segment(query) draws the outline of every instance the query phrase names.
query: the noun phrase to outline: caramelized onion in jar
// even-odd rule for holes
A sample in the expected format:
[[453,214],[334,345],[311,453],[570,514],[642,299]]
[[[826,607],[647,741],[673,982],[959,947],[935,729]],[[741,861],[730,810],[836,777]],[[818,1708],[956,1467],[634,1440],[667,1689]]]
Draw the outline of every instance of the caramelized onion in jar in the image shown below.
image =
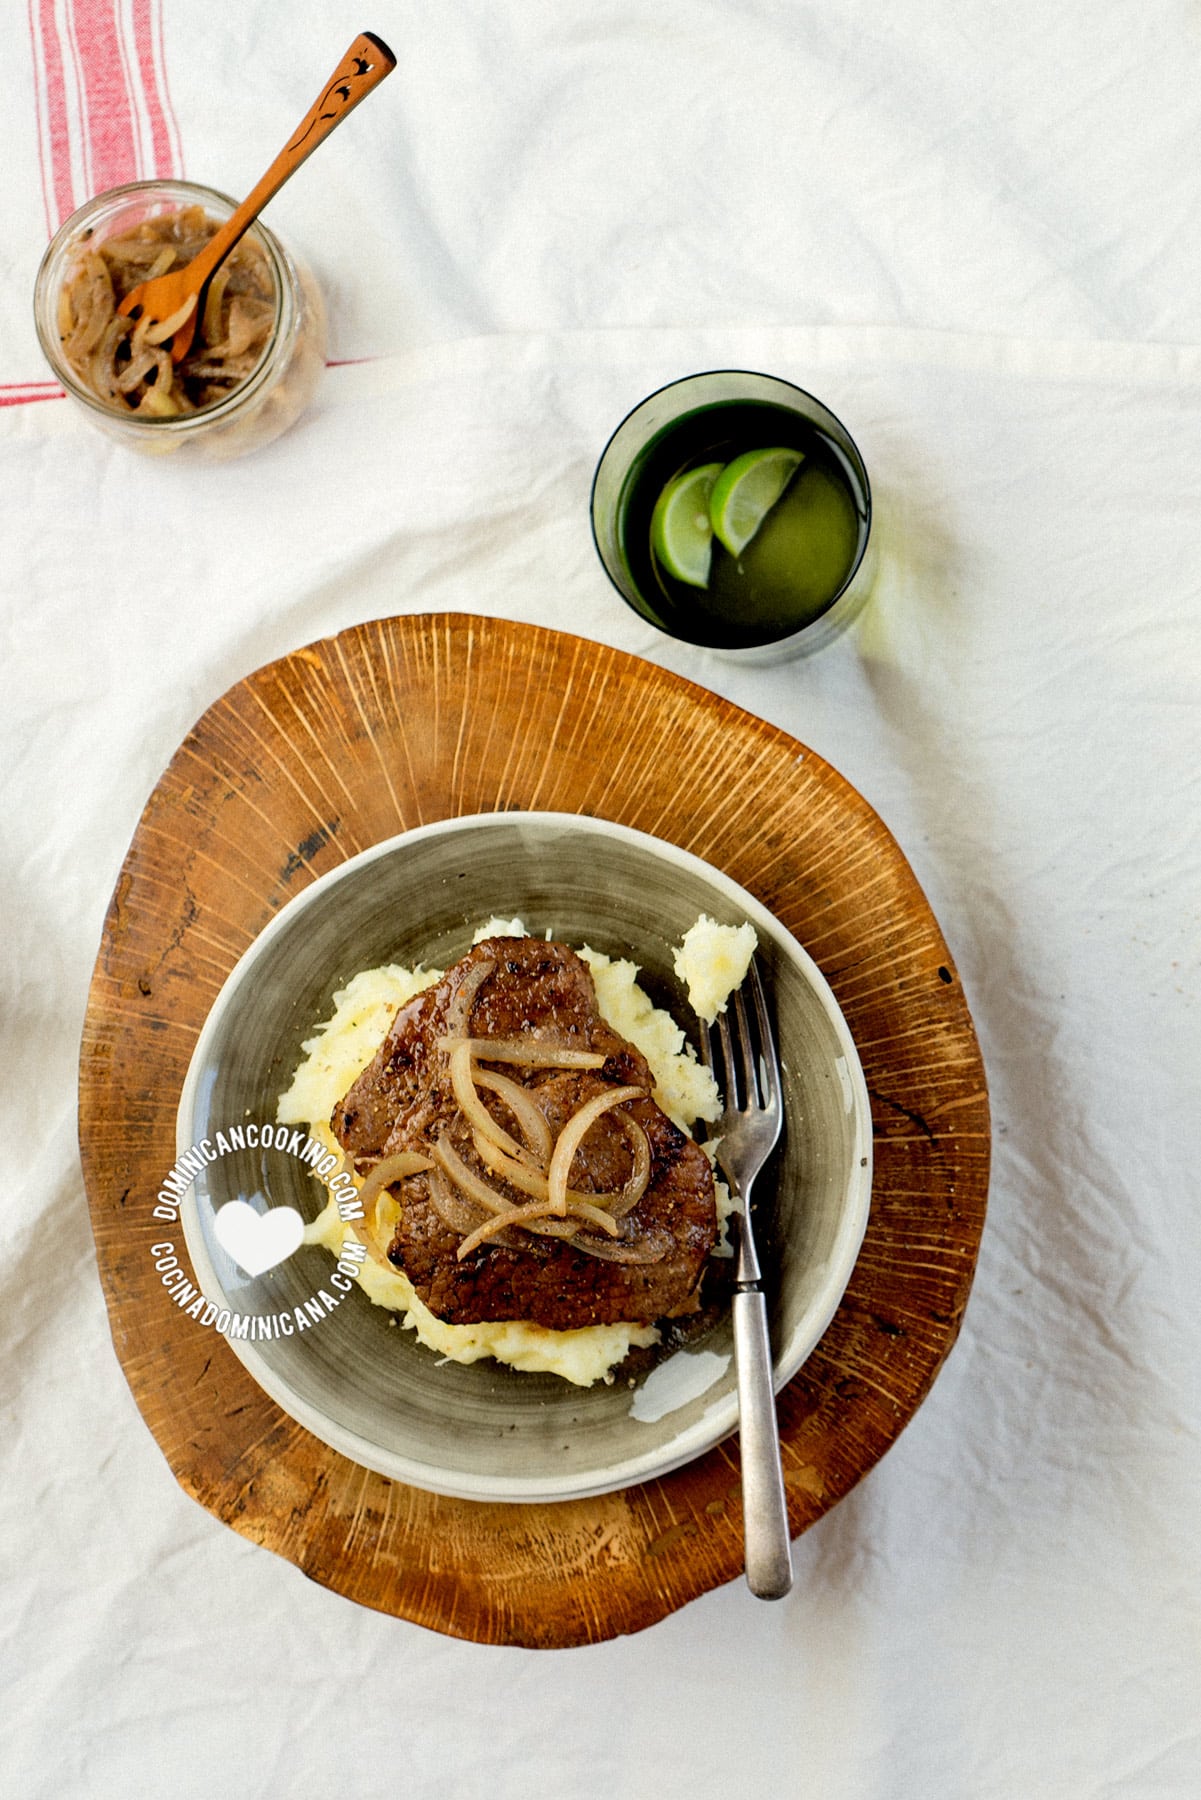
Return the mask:
[[171,417],[203,408],[225,398],[251,374],[264,353],[275,325],[276,299],[273,276],[264,251],[253,238],[244,237],[213,276],[192,348],[177,367],[163,345],[170,332],[119,314],[119,306],[139,283],[187,266],[216,233],[219,224],[198,205],[146,219],[131,230],[98,243],[82,242],[58,296],[58,323],[64,356],[78,377],[113,406],[156,417]]
[[165,346],[171,321],[158,328],[118,315],[119,304],[137,283],[188,264],[234,208],[228,198],[185,182],[136,183],[93,199],[62,227],[45,255],[35,291],[35,315],[42,349],[69,396],[84,406],[96,424],[142,451],[161,452],[190,444],[210,455],[235,456],[268,441],[290,425],[310,398],[324,363],[324,315],[316,285],[260,221],[217,269],[206,291],[193,347],[178,366]]

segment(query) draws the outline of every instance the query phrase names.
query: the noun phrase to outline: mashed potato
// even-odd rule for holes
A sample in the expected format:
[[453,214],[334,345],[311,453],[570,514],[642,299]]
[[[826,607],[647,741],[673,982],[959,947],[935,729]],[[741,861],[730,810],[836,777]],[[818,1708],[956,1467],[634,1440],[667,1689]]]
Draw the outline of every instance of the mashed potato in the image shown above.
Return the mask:
[[[428,1311],[404,1274],[369,1258],[358,1280],[372,1302],[394,1311],[428,1348],[450,1360],[467,1364],[488,1356],[520,1370],[552,1373],[581,1386],[612,1379],[612,1371],[634,1348],[652,1345],[660,1338],[655,1326],[625,1323],[558,1331],[519,1321],[451,1326]],[[328,1122],[336,1106],[383,1042],[397,1009],[440,978],[442,970],[389,965],[359,973],[334,997],[334,1012],[303,1045],[305,1056],[277,1107],[278,1122],[307,1125],[311,1135],[341,1154]],[[688,1133],[699,1119],[710,1123],[720,1117],[722,1106],[712,1074],[700,1063],[669,1014],[656,1007],[638,984],[638,969],[632,961],[612,959],[583,945],[578,952],[593,974],[600,1011],[609,1024],[643,1053],[652,1071],[656,1104]],[[333,1198],[306,1230],[306,1242],[324,1244],[335,1256],[354,1227],[341,1220]],[[523,921],[493,919],[478,928],[473,942],[497,935],[526,936]],[[724,1225],[732,1206],[728,1192],[719,1180],[716,1186],[721,1237],[715,1254],[729,1254]],[[381,1218],[389,1196],[380,1200]]]
[[748,921],[737,927],[720,925],[703,913],[685,935],[674,957],[675,972],[688,988],[690,1002],[699,1017],[711,1026],[725,1007],[731,993],[741,986],[747,975],[757,944],[755,929]]

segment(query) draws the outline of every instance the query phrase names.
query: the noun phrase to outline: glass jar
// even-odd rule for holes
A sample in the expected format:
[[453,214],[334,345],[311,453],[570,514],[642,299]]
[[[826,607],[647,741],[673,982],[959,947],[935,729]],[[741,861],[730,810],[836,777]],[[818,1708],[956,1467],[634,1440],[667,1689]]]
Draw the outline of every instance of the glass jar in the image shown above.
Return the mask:
[[267,443],[288,429],[309,402],[325,364],[325,313],[315,279],[260,220],[246,234],[265,256],[275,289],[276,317],[259,361],[243,381],[226,396],[193,412],[157,417],[120,409],[94,393],[65,359],[59,325],[59,298],[84,244],[100,244],[160,215],[199,205],[219,225],[233,213],[237,203],[221,193],[191,182],[153,179],[109,190],[81,206],[60,228],[45,252],[36,280],[34,300],[35,323],[42,350],[67,395],[96,426],[120,443],[145,454],[187,453],[189,458],[232,459]]

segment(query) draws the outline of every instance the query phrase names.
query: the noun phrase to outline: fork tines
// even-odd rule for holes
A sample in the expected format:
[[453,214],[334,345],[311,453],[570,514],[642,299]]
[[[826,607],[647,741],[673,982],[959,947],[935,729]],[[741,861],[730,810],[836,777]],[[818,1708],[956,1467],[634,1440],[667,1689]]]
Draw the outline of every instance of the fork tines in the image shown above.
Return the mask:
[[[701,1049],[703,1058],[723,1092],[727,1112],[768,1109],[773,1103],[778,1085],[774,1041],[763,985],[756,963],[752,963],[746,979],[712,1026],[702,1021]],[[746,996],[749,989],[751,1005],[748,1009]],[[720,1055],[715,1055],[715,1036]]]

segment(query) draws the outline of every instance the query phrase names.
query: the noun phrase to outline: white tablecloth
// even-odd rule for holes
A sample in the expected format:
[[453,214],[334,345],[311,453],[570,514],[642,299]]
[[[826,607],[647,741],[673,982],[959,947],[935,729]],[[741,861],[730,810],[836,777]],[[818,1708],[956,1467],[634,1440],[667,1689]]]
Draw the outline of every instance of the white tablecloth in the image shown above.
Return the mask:
[[[1201,1793],[1201,1257],[1198,1252],[1201,558],[1201,32],[1187,0],[862,5],[861,0],[455,0],[430,9],[272,0],[241,10],[185,0],[36,0],[0,13],[6,223],[0,248],[0,581],[3,591],[3,1072],[0,1335],[4,1372],[0,1789],[15,1796],[523,1795],[707,1800],[743,1791],[875,1800],[1157,1800]],[[145,798],[195,716],[250,669],[311,639],[384,612],[477,610],[580,632],[675,668],[789,730],[835,764],[884,816],[924,885],[962,973],[989,1072],[996,1135],[989,1225],[961,1340],[916,1420],[863,1484],[797,1543],[794,1594],[766,1607],[735,1582],[632,1639],[550,1653],[475,1647],[357,1608],[237,1537],[182,1494],[133,1404],[107,1333],[75,1143],[75,1072],[82,1012],[106,902]],[[330,301],[332,365],[304,422],[253,460],[198,471],[134,460],[90,430],[49,384],[29,318],[33,275],[49,228],[97,186],[172,169],[236,193],[249,187],[363,24],[393,43],[400,68],[274,202],[268,220],[312,262]],[[586,521],[590,475],[607,434],[630,404],[672,376],[726,364],[767,369],[820,393],[857,436],[875,483],[882,565],[874,603],[851,633],[813,660],[752,672],[667,641],[624,609],[596,562]]]

